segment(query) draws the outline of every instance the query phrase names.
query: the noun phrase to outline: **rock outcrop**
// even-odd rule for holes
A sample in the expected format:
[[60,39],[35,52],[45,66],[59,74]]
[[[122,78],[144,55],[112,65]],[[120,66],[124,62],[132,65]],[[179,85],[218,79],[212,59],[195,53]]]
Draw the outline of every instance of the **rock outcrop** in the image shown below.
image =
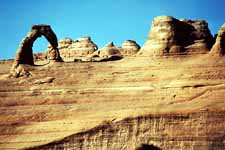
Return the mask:
[[73,40],[71,38],[67,37],[62,39],[59,41],[59,49],[61,50],[69,47],[73,42]]
[[213,42],[213,38],[208,28],[208,24],[204,21],[200,20],[191,20],[181,19],[179,20],[169,16],[160,16],[158,17],[157,17],[153,20],[151,30],[148,38],[146,42],[139,52],[140,55],[148,56],[151,55],[156,56],[180,54],[205,53],[209,51],[211,47]]
[[72,53],[76,56],[80,56],[80,57],[89,55],[90,54],[91,54],[98,49],[97,45],[92,41],[90,37],[82,37],[84,38],[80,38],[76,40],[71,44],[69,48],[70,48],[70,50],[74,52]]
[[131,40],[126,40],[122,45],[120,49],[121,54],[124,56],[131,56],[136,54],[140,49],[140,47],[135,41]]
[[[92,41],[90,37],[83,37],[81,38],[76,39],[78,40],[73,40],[70,38],[66,38],[62,39],[59,43],[59,51],[62,58],[66,61],[73,60],[78,57],[86,57],[86,56],[91,54],[97,50],[98,48],[96,44]],[[50,45],[48,49],[52,47]]]
[[[125,119],[119,122],[114,123],[114,122],[99,126],[88,131],[72,135],[65,138],[59,141],[50,143],[39,147],[29,149],[32,150],[39,150],[60,149],[67,148],[70,150],[100,150],[98,149],[105,150],[107,149],[112,150],[192,150],[223,150],[225,145],[223,142],[225,140],[224,131],[219,132],[217,131],[225,129],[222,125],[225,121],[221,116],[224,116],[223,112],[193,112],[195,113],[181,114],[174,114],[156,115],[142,116],[135,118],[131,118]],[[212,120],[216,119],[216,123]],[[218,128],[214,128],[215,124]]]
[[89,56],[92,58],[94,58],[95,61],[99,61],[99,60],[103,61],[104,59],[104,61],[109,60],[114,60],[121,59],[122,57],[121,53],[120,52],[119,48],[116,47],[113,42],[111,42],[107,43],[102,49],[100,49]]
[[20,71],[18,70],[17,69],[20,64],[33,65],[34,65],[34,61],[33,54],[32,50],[33,44],[37,38],[42,37],[40,36],[44,35],[51,45],[51,49],[49,49],[47,53],[47,57],[49,60],[56,61],[61,61],[61,58],[58,51],[58,45],[57,38],[55,34],[49,25],[33,25],[30,32],[27,35],[22,41],[17,51],[13,66],[12,67],[11,71],[11,75],[15,76],[22,75]]
[[[73,40],[70,38],[65,38],[59,41],[59,48],[60,56],[66,61],[74,61],[72,60],[79,61],[100,61],[96,58],[94,59],[90,59],[91,56],[102,58],[109,58],[120,56],[118,57],[125,56],[132,56],[137,53],[140,49],[140,47],[135,41],[131,40],[127,40],[123,43],[121,47],[115,47],[113,43],[114,42],[109,42],[106,46],[99,50],[98,51],[98,47],[91,39],[91,37],[84,37],[80,38],[76,39],[78,40]],[[39,53],[39,55],[35,55],[35,59],[36,58],[40,59],[43,58],[43,54],[41,57]],[[49,45],[47,49],[51,49],[51,45]]]
[[216,56],[224,56],[225,54],[225,23],[224,23],[218,32],[217,36],[216,37],[216,41],[211,50],[211,55]]

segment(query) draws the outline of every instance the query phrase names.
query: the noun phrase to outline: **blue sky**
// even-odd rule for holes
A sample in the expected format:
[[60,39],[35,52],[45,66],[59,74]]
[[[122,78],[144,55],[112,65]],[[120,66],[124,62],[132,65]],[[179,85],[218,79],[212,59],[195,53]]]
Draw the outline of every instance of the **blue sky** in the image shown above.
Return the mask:
[[[22,39],[27,33],[32,25],[33,24],[50,24],[59,39],[66,37],[70,37],[74,39],[85,36],[91,36],[93,41],[100,47],[104,46],[107,42],[112,41],[119,47],[125,40],[130,39],[135,40],[142,46],[146,40],[153,18],[160,15],[166,15],[173,16],[177,18],[200,19],[207,20],[212,34],[216,33],[220,27],[225,21],[225,0],[154,0],[77,0],[0,0],[0,59],[13,58]],[[41,37],[35,43],[33,49],[34,52],[43,52],[46,48],[48,43],[45,38]]]

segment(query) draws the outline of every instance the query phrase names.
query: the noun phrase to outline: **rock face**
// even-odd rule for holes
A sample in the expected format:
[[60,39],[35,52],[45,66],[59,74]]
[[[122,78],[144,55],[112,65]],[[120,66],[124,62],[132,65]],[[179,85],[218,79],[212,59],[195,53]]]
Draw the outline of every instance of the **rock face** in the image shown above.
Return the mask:
[[[109,42],[105,47],[100,50],[98,50],[98,46],[91,40],[91,37],[84,37],[80,38],[76,39],[78,40],[73,40],[70,38],[65,38],[59,41],[59,48],[60,56],[64,59],[62,60],[69,61],[77,60],[80,61],[100,61],[96,59],[98,58],[90,60],[90,57],[94,56],[96,57],[103,58],[111,58],[112,55],[123,56],[131,56],[137,53],[140,49],[140,47],[135,41],[131,40],[127,40],[123,43],[121,47],[115,47],[113,43],[114,42]],[[35,55],[35,58],[39,58],[41,57],[40,54],[39,55]],[[51,47],[51,45],[49,45],[48,48],[49,50]]]
[[[61,141],[50,143],[46,145],[31,149],[34,150],[39,150],[60,149],[67,148],[70,150],[100,150],[98,149],[105,150],[150,150],[191,150],[189,149],[198,150],[210,150],[208,149],[222,150],[225,146],[223,142],[225,138],[222,133],[215,132],[223,129],[221,125],[224,123],[224,119],[220,115],[224,116],[224,113],[214,112],[200,112],[196,113],[184,114],[175,115],[177,114],[157,115],[142,116],[135,118],[131,118],[115,123],[110,123],[97,127],[86,132],[79,133],[65,138]],[[216,119],[218,124],[220,124],[219,128],[215,129],[213,125],[214,119]],[[185,136],[183,135],[184,131],[187,132]]]
[[[84,37],[73,41],[71,38],[66,38],[62,39],[59,43],[59,50],[61,57],[65,60],[73,60],[77,57],[84,57],[88,55],[93,53],[94,52],[98,49],[97,45],[92,41],[90,37]],[[51,47],[52,46],[48,47],[51,48]]]
[[120,51],[123,56],[131,56],[137,53],[140,49],[140,47],[135,41],[131,40],[126,40],[122,45],[120,49]]
[[61,58],[58,51],[58,45],[57,38],[55,34],[49,25],[33,25],[30,32],[27,35],[22,41],[17,51],[13,66],[11,72],[14,76],[16,76],[20,73],[15,69],[21,64],[34,65],[33,53],[32,50],[33,44],[37,38],[41,37],[43,34],[50,43],[51,44],[51,48],[47,53],[47,58],[50,60],[57,61],[61,61]]
[[117,59],[122,57],[122,56],[119,49],[116,47],[115,46],[113,42],[109,42],[109,43],[105,45],[102,49],[100,49],[92,54],[91,57],[97,57],[107,59],[115,59],[113,58]]
[[98,49],[97,45],[92,41],[90,37],[82,37],[84,38],[80,38],[74,41],[70,46],[71,47],[69,47],[75,56],[88,56],[86,55],[91,54]]
[[223,56],[225,53],[225,23],[224,23],[218,32],[216,39],[216,41],[211,50],[211,55],[218,56]]
[[169,16],[160,16],[158,17],[157,17],[153,20],[151,30],[148,38],[146,42],[139,52],[140,55],[148,56],[151,55],[171,55],[184,53],[185,54],[200,53],[204,53],[208,52],[211,47],[213,40],[213,38],[208,28],[208,24],[204,21],[200,20],[184,20],[186,19],[179,20]]

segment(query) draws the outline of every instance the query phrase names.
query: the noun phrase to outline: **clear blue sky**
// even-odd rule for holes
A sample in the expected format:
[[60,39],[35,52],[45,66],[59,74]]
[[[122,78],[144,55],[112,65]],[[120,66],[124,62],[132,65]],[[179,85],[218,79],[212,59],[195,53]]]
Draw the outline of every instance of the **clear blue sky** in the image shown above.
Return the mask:
[[[112,41],[118,46],[120,46],[122,42],[128,39],[132,39],[137,41],[142,46],[144,43],[148,34],[151,24],[151,22],[155,16],[164,15],[169,15],[178,18],[203,19],[208,21],[212,34],[215,34],[219,28],[225,21],[225,0],[0,0],[0,59],[13,58],[21,40],[27,33],[29,31],[32,24],[50,24],[57,35],[58,39],[65,37],[70,37],[74,39],[84,36],[91,36],[93,41],[100,47],[104,46],[107,42]],[[36,41],[33,48],[34,52],[42,52],[46,49],[48,42],[43,38]]]

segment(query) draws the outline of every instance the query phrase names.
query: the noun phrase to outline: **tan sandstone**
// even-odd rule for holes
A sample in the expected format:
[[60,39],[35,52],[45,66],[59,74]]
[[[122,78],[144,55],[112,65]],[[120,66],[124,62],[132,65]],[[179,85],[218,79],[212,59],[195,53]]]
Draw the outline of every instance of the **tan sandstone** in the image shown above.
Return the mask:
[[140,49],[140,47],[135,41],[131,40],[126,40],[122,45],[120,49],[120,51],[123,56],[132,56],[136,54]]
[[211,55],[216,56],[224,56],[225,52],[225,25],[224,23],[218,32],[217,36],[216,37],[216,41],[211,50]]
[[156,56],[171,55],[182,54],[205,53],[206,53],[210,50],[213,40],[213,38],[208,28],[208,24],[204,21],[200,20],[191,20],[183,19],[179,20],[169,16],[161,16],[157,17],[153,20],[151,30],[147,40],[143,47],[141,49],[139,53],[140,55],[145,56],[151,56],[149,55]]

